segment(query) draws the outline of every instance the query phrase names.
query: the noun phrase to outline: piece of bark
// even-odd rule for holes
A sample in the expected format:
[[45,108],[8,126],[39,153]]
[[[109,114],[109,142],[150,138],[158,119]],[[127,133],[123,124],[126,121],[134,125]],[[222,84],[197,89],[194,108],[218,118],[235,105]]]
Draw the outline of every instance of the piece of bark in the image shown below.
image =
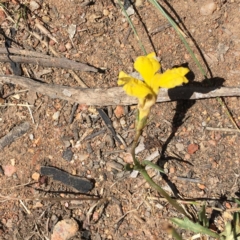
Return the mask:
[[19,125],[14,127],[10,132],[0,139],[0,150],[1,150],[5,147],[9,145],[24,134],[29,130],[30,126],[31,125],[27,122],[25,122]]
[[98,72],[98,70],[94,67],[90,66],[86,64],[70,60],[66,58],[54,58],[56,57],[48,58],[38,58],[29,56],[27,57],[23,56],[11,55],[11,59],[8,59],[10,58],[6,55],[0,55],[0,62],[11,62],[12,59],[13,62],[20,63],[34,64],[46,67],[54,67],[68,69],[76,70],[81,71],[85,71]]
[[85,178],[80,178],[82,177],[72,175],[66,172],[54,167],[46,166],[42,166],[40,170],[41,174],[42,175],[52,177],[54,181],[55,180],[58,181],[66,185],[74,188],[80,192],[85,193],[86,193],[92,189],[93,187],[93,183],[89,180]]
[[[130,105],[137,104],[138,100],[137,99],[127,95],[121,87],[115,87],[106,89],[104,88],[91,89],[87,88],[72,87],[64,86],[53,84],[47,84],[42,82],[38,82],[32,79],[23,77],[15,76],[0,75],[0,81],[19,85],[33,91],[44,94],[52,98],[58,98],[64,100],[81,104],[93,105],[97,106],[120,105]],[[172,89],[160,89],[157,99],[157,102],[161,102],[174,101],[182,99],[190,100],[219,97],[236,96],[240,96],[240,87],[212,87],[190,86],[183,86]]]

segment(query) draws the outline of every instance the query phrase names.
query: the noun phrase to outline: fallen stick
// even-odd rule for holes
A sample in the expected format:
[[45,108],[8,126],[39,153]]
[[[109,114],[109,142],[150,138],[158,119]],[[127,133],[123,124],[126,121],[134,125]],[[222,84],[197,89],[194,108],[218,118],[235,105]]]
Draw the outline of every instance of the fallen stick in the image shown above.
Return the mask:
[[44,54],[39,52],[26,50],[24,49],[12,48],[8,48],[8,50],[7,52],[7,48],[4,48],[0,47],[0,54],[8,54],[8,52],[9,50],[9,53],[18,55],[22,55],[34,57],[43,58],[51,58],[51,56],[49,55]]
[[[48,96],[52,98],[58,98],[64,100],[81,104],[94,105],[98,106],[119,105],[130,105],[137,104],[137,99],[134,98],[127,95],[126,94],[121,87],[115,87],[106,89],[102,88],[98,88],[94,89],[86,88],[64,86],[53,84],[49,84],[41,82],[38,82],[32,79],[18,76],[12,76],[0,75],[0,81],[7,83],[17,84],[28,89],[31,91],[37,92]],[[240,88],[236,87],[221,87],[217,88],[211,87],[209,88],[197,86],[183,86],[178,88],[170,89],[160,89],[157,100],[157,102],[161,102],[174,101],[182,99],[188,99],[195,100],[199,99],[219,97],[236,96],[240,96]]]
[[0,62],[11,62],[11,60],[15,62],[20,63],[34,64],[46,67],[54,67],[68,69],[83,71],[99,72],[98,71],[95,67],[90,66],[86,64],[70,60],[66,58],[54,58],[56,57],[49,58],[45,58],[37,57],[39,58],[29,56],[27,57],[24,56],[10,55],[10,59],[7,55],[0,55]]

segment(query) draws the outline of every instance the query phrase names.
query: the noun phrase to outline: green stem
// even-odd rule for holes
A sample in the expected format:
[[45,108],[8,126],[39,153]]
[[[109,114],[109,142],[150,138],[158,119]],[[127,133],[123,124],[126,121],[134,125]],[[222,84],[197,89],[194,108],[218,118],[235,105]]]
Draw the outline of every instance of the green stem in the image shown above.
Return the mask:
[[131,154],[133,158],[134,164],[135,166],[139,166],[139,163],[135,156],[135,150],[137,146],[140,135],[141,137],[142,130],[137,130],[135,135],[133,143],[132,142]]
[[178,203],[175,199],[173,199],[158,185],[152,180],[145,169],[145,168],[141,167],[143,168],[139,169],[138,170],[144,178],[149,184],[152,188],[158,191],[161,195],[167,199],[169,203],[173,206],[181,213],[185,216],[189,218],[189,217],[185,211]]

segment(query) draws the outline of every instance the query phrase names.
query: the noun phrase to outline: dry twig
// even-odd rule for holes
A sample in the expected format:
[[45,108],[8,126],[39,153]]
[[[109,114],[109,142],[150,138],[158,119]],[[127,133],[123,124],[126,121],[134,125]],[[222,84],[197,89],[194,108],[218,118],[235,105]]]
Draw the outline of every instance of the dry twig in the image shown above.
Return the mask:
[[[17,76],[12,76],[0,75],[0,81],[7,83],[17,84],[29,89],[31,91],[38,92],[46,95],[52,98],[57,98],[81,104],[85,104],[98,106],[119,105],[130,105],[137,104],[137,99],[132,98],[131,96],[127,96],[122,88],[116,87],[105,89],[94,89],[74,87],[64,86],[53,84],[48,84],[34,81],[33,79]],[[169,90],[165,89],[161,89],[158,95],[157,102],[161,102],[174,101],[182,99],[200,99],[213,98],[221,96],[240,96],[240,88],[236,87],[228,87],[210,88],[190,86],[184,86],[182,87],[176,88]]]

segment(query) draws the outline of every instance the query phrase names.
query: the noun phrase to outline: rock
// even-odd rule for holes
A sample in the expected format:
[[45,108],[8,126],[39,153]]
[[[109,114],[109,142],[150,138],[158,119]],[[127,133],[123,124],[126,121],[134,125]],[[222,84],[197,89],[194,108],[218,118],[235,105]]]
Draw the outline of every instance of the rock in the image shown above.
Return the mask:
[[4,165],[6,166],[2,166],[2,167],[4,171],[4,175],[10,177],[16,172],[16,167],[11,165]]
[[177,143],[176,146],[177,150],[180,152],[184,150],[184,145],[181,143]]
[[68,50],[72,49],[72,45],[69,41],[67,44],[66,42],[65,48]]
[[124,116],[124,107],[120,105],[118,105],[114,111],[115,116],[118,118],[120,118],[123,114]]
[[39,2],[38,4],[36,1],[30,1],[29,7],[32,12],[40,8]]
[[202,190],[203,190],[207,187],[203,184],[197,184],[198,187]]
[[215,2],[212,1],[208,2],[209,3],[203,5],[200,9],[200,14],[205,16],[210,15],[217,9],[217,4]]
[[33,134],[29,134],[29,139],[32,141],[34,139],[34,135]]
[[40,174],[36,172],[35,171],[32,175],[32,179],[36,181],[38,181],[40,177]]
[[54,121],[58,120],[58,119],[60,115],[60,111],[58,111],[54,113],[52,117],[52,118]]
[[121,118],[119,122],[120,122],[120,123],[123,128],[126,127],[126,120],[123,118]]
[[[126,12],[128,16],[130,16],[134,14],[135,12],[133,7],[131,6],[127,8]],[[125,17],[125,13],[123,12],[122,13]]]
[[189,154],[192,154],[196,152],[199,148],[200,147],[196,144],[191,144],[189,145],[187,150]]
[[169,172],[170,173],[172,174],[175,173],[175,168],[174,167],[170,167]]
[[65,148],[67,148],[71,146],[71,145],[70,141],[66,140],[63,140],[63,141]]
[[75,153],[73,153],[71,148],[67,148],[67,149],[63,151],[62,158],[68,161],[71,161],[73,157],[73,154]]
[[61,43],[58,48],[59,51],[61,52],[65,52],[66,50],[66,49],[65,45]]
[[109,10],[105,9],[103,11],[103,15],[106,16],[110,15],[109,14]]
[[65,219],[61,221],[58,222],[54,227],[52,237],[51,235],[51,240],[67,240],[75,236],[78,231],[79,227],[77,223],[74,219],[70,218],[72,219]]

